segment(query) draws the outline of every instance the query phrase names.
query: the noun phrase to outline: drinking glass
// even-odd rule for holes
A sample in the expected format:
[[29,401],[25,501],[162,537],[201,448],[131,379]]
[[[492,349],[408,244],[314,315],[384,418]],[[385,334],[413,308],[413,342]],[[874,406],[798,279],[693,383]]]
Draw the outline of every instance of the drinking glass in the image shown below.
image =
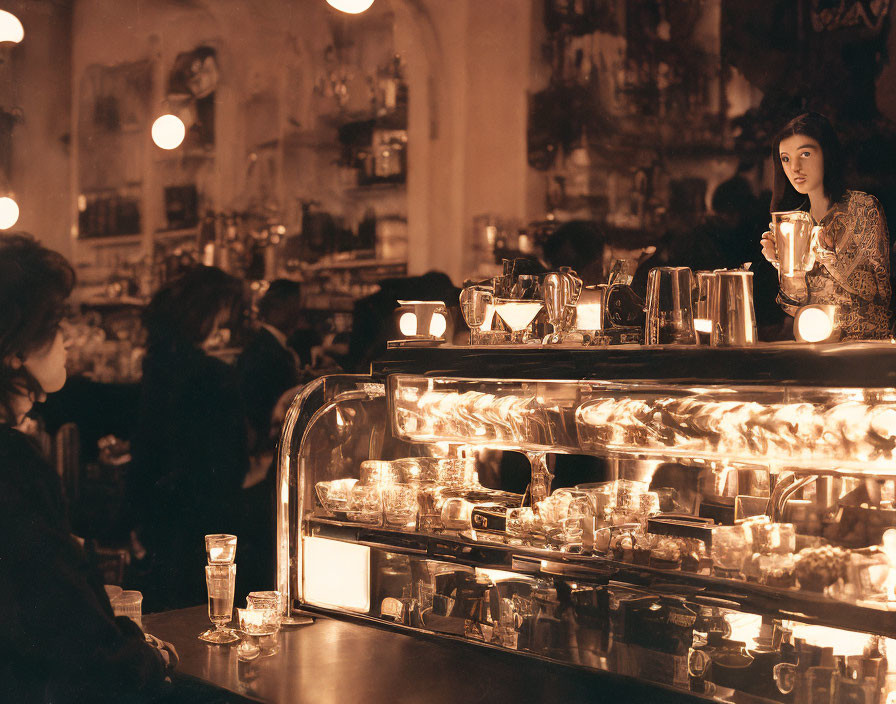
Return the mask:
[[725,525],[712,527],[712,557],[714,575],[738,579],[743,579],[743,566],[748,557],[752,554],[752,535],[749,528],[742,525],[729,526]]
[[439,483],[451,487],[465,487],[473,485],[476,472],[476,460],[473,456],[464,458],[450,459],[439,459],[437,465],[437,474]]
[[418,505],[417,500],[417,492],[415,488],[407,484],[396,483],[382,487],[382,494],[384,518],[386,526],[402,529],[414,530],[416,525]]
[[283,595],[280,591],[270,590],[265,591],[254,591],[249,593],[247,597],[247,608],[251,610],[272,609],[278,614],[283,613],[284,601]]
[[279,615],[275,609],[245,609],[237,608],[237,615],[241,632],[245,635],[239,647],[239,656],[244,659],[249,659],[257,655],[267,656],[276,654],[279,649],[277,639],[277,634],[279,630]]
[[211,534],[205,536],[206,551],[209,566],[218,564],[225,565],[234,563],[237,538],[235,535],[225,534]]
[[431,457],[408,457],[393,460],[392,463],[397,473],[398,482],[416,486],[425,483],[432,483],[438,481],[438,465],[439,459]]
[[382,521],[382,488],[377,485],[369,485],[358,483],[351,490],[346,512],[348,520],[369,524],[380,525]]
[[365,485],[386,485],[399,481],[399,468],[393,465],[392,461],[382,460],[367,460],[360,463],[360,484]]
[[127,616],[142,628],[142,602],[143,596],[141,592],[133,590],[119,590],[120,593],[115,596],[110,602],[115,616]]
[[543,307],[543,302],[539,300],[496,299],[495,304],[496,312],[511,330],[511,344],[518,344],[527,342],[530,337],[529,328],[536,317]]
[[324,510],[331,514],[338,511],[343,513],[346,509],[351,490],[358,480],[350,478],[317,482],[315,487],[318,498]]
[[239,639],[235,631],[224,626],[232,620],[236,564],[214,564],[205,566],[208,595],[208,604],[209,618],[216,627],[199,634],[199,639],[209,643],[220,644],[232,643]]

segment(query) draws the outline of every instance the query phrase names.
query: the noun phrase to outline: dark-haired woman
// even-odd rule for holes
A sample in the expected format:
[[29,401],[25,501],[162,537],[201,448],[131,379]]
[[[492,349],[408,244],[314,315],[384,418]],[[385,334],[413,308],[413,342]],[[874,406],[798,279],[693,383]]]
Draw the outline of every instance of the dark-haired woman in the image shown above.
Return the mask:
[[[820,228],[815,266],[803,275],[783,278],[778,303],[792,316],[800,306],[816,303],[837,306],[842,339],[882,339],[890,336],[889,238],[885,216],[878,200],[867,193],[845,189],[842,152],[836,133],[827,119],[816,113],[806,113],[789,122],[774,140],[774,186],[771,211],[805,210]],[[770,231],[762,235],[763,255],[776,264],[775,246]]]
[[142,319],[147,332],[147,350],[143,365],[140,404],[132,449],[131,496],[135,508],[138,538],[148,553],[148,573],[142,587],[145,605],[151,610],[174,608],[202,603],[206,600],[204,535],[211,533],[238,533],[238,504],[242,482],[249,468],[248,425],[235,369],[205,352],[204,345],[242,302],[242,283],[215,267],[197,267],[159,289],[149,304]]
[[150,644],[139,627],[126,617],[115,617],[99,575],[92,569],[79,543],[71,535],[57,474],[18,428],[35,403],[63,387],[66,379],[66,347],[61,326],[64,303],[74,285],[74,271],[62,256],[43,247],[28,236],[0,235],[0,701],[21,703],[40,702],[143,702],[163,693],[173,650],[160,643]]

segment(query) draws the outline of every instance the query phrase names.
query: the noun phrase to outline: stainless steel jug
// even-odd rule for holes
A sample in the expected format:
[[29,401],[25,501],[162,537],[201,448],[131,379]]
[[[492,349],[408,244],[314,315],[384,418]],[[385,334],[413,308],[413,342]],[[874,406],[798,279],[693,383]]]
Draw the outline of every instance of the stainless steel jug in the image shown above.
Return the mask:
[[753,302],[753,275],[752,271],[736,270],[720,270],[715,272],[715,281],[710,285],[712,326],[710,340],[710,345],[719,347],[753,345],[757,340],[757,330]]
[[813,226],[813,220],[807,212],[799,211],[780,211],[771,213],[773,230],[778,262],[779,277],[793,276],[798,272],[806,272],[812,269],[815,263],[815,248],[817,244],[817,235],[819,228]]
[[694,324],[693,305],[696,289],[692,271],[687,267],[658,267],[650,270],[648,276],[645,333],[645,343],[649,345],[664,344],[697,344],[697,338]]

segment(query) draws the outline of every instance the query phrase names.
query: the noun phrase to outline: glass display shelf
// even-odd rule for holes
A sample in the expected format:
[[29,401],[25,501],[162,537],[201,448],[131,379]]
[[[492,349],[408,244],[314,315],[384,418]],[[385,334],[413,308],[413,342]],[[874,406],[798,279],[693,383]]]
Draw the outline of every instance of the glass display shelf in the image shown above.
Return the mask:
[[438,442],[546,452],[562,452],[600,456],[621,455],[695,463],[743,464],[808,471],[824,471],[859,477],[896,477],[896,389],[836,388],[715,385],[673,386],[638,383],[619,384],[511,379],[466,379],[398,374],[390,379],[395,436],[416,443]]
[[560,577],[585,583],[606,585],[610,583],[634,585],[650,592],[672,597],[686,597],[699,603],[759,614],[778,619],[795,619],[809,624],[874,633],[896,639],[896,602],[867,599],[847,601],[795,588],[777,588],[738,579],[732,579],[678,569],[667,569],[617,560],[604,555],[587,555],[502,543],[495,536],[482,542],[459,534],[407,532],[368,526],[321,516],[309,516],[307,526],[309,535],[437,560],[479,568],[500,570],[547,578]]

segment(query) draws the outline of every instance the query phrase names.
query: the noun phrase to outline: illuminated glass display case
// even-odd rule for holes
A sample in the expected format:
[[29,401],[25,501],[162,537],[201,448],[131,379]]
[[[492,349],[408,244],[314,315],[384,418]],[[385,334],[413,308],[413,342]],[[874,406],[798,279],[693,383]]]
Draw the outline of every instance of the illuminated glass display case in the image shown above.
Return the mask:
[[735,349],[637,347],[529,349],[514,347],[396,348],[367,375],[329,375],[309,385],[295,398],[284,425],[279,458],[278,585],[295,607],[342,614],[585,669],[617,673],[718,701],[887,702],[896,698],[886,647],[896,635],[896,352],[889,342],[848,345],[785,345]]

